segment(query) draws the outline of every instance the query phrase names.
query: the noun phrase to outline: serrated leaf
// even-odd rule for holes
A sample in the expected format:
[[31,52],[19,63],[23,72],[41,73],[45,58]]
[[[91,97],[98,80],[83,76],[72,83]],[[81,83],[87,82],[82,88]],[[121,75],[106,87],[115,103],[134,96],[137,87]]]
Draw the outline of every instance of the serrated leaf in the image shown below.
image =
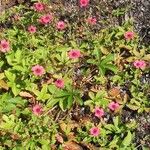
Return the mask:
[[83,105],[83,100],[79,97],[75,97],[76,102],[80,105]]
[[50,108],[51,108],[61,100],[62,99],[52,99],[48,101],[46,106]]
[[17,61],[17,63],[20,63],[22,55],[22,51],[21,50],[17,50],[15,54],[15,57]]
[[73,97],[74,96],[70,95],[67,100],[68,102],[67,108],[70,109],[73,104]]
[[17,96],[19,94],[20,90],[20,89],[17,88],[15,84],[11,87],[12,89],[12,91],[15,96]]
[[119,122],[119,117],[118,116],[114,118],[113,117],[113,121],[116,128],[118,128]]
[[140,58],[141,56],[142,55],[138,52],[136,51],[138,50],[133,50],[133,53],[136,57]]
[[141,59],[148,61],[150,61],[150,54],[148,54],[146,55]]
[[7,90],[9,89],[9,87],[5,81],[4,80],[0,80],[0,88]]
[[89,105],[89,106],[94,103],[92,100],[86,100],[84,103],[84,105]]
[[4,73],[0,73],[0,80],[4,78],[5,77]]
[[115,74],[118,70],[118,68],[112,64],[106,64],[105,67],[106,68],[114,72]]
[[130,57],[129,57],[125,60],[128,62],[132,62],[137,58],[132,56]]
[[9,71],[5,71],[5,74],[8,79],[10,82],[14,82],[16,77],[17,76]]
[[109,52],[106,48],[102,47],[100,47],[101,52],[106,55],[110,53]]
[[22,91],[18,94],[22,97],[28,98],[32,98],[33,97],[30,93],[25,91]]
[[141,56],[144,56],[145,54],[145,49],[141,49],[140,52]]
[[111,124],[107,124],[106,123],[105,128],[111,131],[114,131],[115,129],[115,127]]
[[106,56],[107,57],[103,59],[101,63],[101,65],[104,65],[114,60],[114,55],[113,54],[109,54]]
[[94,99],[95,96],[93,92],[89,92],[89,97],[92,99]]
[[126,104],[128,105],[126,106],[132,110],[137,110],[141,107],[134,105],[130,104]]
[[67,99],[61,99],[59,102],[59,106],[64,112],[67,108],[67,104],[68,106]]
[[113,88],[111,88],[108,92],[109,95],[113,97],[115,97],[119,95],[120,93],[120,89],[115,87]]
[[132,139],[132,135],[130,131],[128,131],[127,135],[124,139],[122,143],[123,145],[127,147],[128,146],[131,144]]

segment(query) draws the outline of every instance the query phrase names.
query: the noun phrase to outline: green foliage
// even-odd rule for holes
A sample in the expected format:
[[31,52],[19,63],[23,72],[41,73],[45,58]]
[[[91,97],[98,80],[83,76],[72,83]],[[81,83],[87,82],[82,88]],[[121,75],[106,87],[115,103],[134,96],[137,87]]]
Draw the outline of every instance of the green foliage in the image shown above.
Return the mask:
[[[136,145],[139,137],[135,137],[139,127],[137,119],[140,119],[140,115],[150,111],[149,90],[149,73],[150,49],[140,44],[140,38],[134,33],[133,39],[126,39],[124,35],[127,31],[134,31],[131,19],[119,26],[111,24],[116,17],[123,17],[129,8],[118,8],[114,10],[105,9],[105,5],[92,5],[97,1],[93,1],[85,9],[72,3],[67,7],[61,3],[57,4],[47,0],[42,0],[46,7],[44,11],[39,12],[34,10],[32,6],[37,0],[31,0],[30,4],[20,4],[8,10],[0,16],[0,21],[2,26],[0,36],[0,41],[4,39],[9,40],[10,51],[4,53],[2,50],[2,45],[0,45],[0,149],[5,150],[9,149],[16,150],[42,150],[65,149],[65,144],[69,141],[82,145],[86,145],[88,149],[101,149],[134,150],[139,147],[143,150],[147,150],[147,145],[142,143],[143,139],[140,145]],[[39,17],[49,13],[53,15],[52,21],[46,25],[40,24]],[[31,68],[36,65],[41,65],[44,69],[44,74],[37,76]],[[73,49],[81,51],[80,58],[71,59],[68,52]],[[101,118],[95,115],[95,107],[99,107],[104,110],[104,114]],[[98,127],[100,134],[94,137],[90,133],[90,129],[94,126]],[[143,60],[146,64],[144,68],[138,68],[133,63],[137,60]],[[119,106],[118,111],[112,110],[108,107],[110,102],[117,102]],[[89,24],[87,18],[95,14],[97,21],[95,25]],[[63,20],[66,26],[64,30],[57,29],[57,22]],[[54,83],[58,79],[62,79],[65,86],[59,87]],[[31,24],[36,27],[36,33],[29,33],[28,28]],[[100,19],[99,13],[104,17],[107,13],[108,19]],[[35,106],[41,106],[42,112],[38,113],[41,108],[34,109]],[[131,119],[130,113],[134,113],[136,117]],[[143,132],[147,130],[144,123],[145,128]],[[62,130],[62,123],[64,127]]]

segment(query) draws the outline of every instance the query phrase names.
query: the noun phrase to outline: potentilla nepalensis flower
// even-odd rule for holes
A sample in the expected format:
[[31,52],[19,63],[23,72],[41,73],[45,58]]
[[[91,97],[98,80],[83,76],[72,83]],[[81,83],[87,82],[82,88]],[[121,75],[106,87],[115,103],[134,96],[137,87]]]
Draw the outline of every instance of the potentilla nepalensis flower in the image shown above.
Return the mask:
[[62,79],[57,79],[55,82],[55,86],[59,88],[64,88],[64,80]]
[[69,58],[71,59],[75,59],[81,57],[81,55],[80,50],[78,50],[72,49],[74,50],[70,50],[68,53]]
[[102,108],[96,107],[94,111],[96,117],[101,118],[103,115],[104,117],[104,110]]
[[118,109],[119,108],[119,104],[116,102],[112,102],[108,104],[110,105],[108,106],[110,110],[114,111]]
[[100,132],[100,129],[97,127],[93,127],[90,129],[90,133],[91,135],[97,137],[95,136],[99,136]]
[[45,69],[42,67],[44,66],[36,65],[32,67],[32,71],[35,76],[41,76],[45,73]]
[[39,20],[40,23],[45,25],[51,22],[53,18],[51,14],[47,14],[45,15],[40,17]]
[[91,25],[95,25],[97,23],[97,19],[94,17],[90,17],[87,19],[87,23]]
[[65,22],[63,21],[59,21],[57,24],[57,29],[61,30],[65,29]]
[[9,41],[8,41],[4,39],[0,41],[0,51],[4,53],[7,52],[11,51],[10,50],[10,48]]
[[33,106],[32,111],[34,114],[38,116],[42,114],[43,109],[42,108],[39,104],[35,104],[37,105]]
[[130,31],[128,31],[124,33],[124,36],[126,40],[132,40],[134,37],[134,32]]
[[33,8],[34,6],[34,10],[40,12],[44,10],[45,9],[45,5],[43,3],[39,2],[35,3],[34,2]]
[[28,26],[28,32],[33,33],[37,32],[36,31],[36,27],[32,25],[30,26]]
[[80,7],[85,7],[89,4],[89,0],[79,0]]
[[133,64],[135,68],[140,69],[144,69],[146,66],[146,62],[142,60],[136,60]]

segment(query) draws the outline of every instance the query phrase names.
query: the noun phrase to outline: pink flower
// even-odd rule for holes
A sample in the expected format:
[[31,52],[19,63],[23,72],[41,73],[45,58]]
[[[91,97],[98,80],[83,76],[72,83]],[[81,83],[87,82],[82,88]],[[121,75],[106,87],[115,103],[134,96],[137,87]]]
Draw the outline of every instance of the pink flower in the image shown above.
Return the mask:
[[97,23],[97,19],[94,17],[90,17],[87,19],[87,23],[91,25],[95,25]]
[[32,25],[28,27],[28,32],[33,33],[37,32],[36,31],[36,27]]
[[133,64],[135,68],[139,69],[143,69],[147,66],[146,65],[145,61],[141,60],[136,60]]
[[79,0],[80,7],[85,7],[89,4],[89,0]]
[[64,80],[62,79],[57,79],[55,82],[55,86],[59,88],[64,88]]
[[102,108],[96,107],[95,110],[95,116],[99,118],[102,118],[100,117],[104,116],[104,110]]
[[53,18],[51,14],[46,14],[48,15],[41,16],[39,19],[39,21],[40,23],[45,25],[51,22]]
[[45,73],[45,69],[42,67],[44,66],[36,65],[32,67],[32,71],[35,76],[41,76]]
[[42,108],[39,104],[35,104],[37,105],[33,106],[32,111],[34,114],[38,116],[42,114],[43,109]]
[[91,135],[96,137],[97,136],[100,134],[100,131],[98,127],[93,127],[90,129],[90,133]]
[[65,22],[63,21],[59,21],[57,24],[57,29],[61,30],[65,29]]
[[68,55],[70,59],[75,59],[81,57],[81,55],[80,50],[73,50],[75,49],[71,50],[68,52]]
[[134,37],[134,32],[130,31],[128,31],[124,33],[124,36],[126,40],[132,40]]
[[33,8],[34,6],[34,10],[40,12],[44,10],[45,9],[45,5],[43,3],[39,2],[35,3],[34,2]]
[[110,105],[108,106],[110,110],[114,111],[118,109],[119,108],[119,104],[116,102],[112,102],[108,104]]
[[9,41],[8,41],[4,39],[5,40],[1,40],[0,43],[0,51],[4,53],[7,52],[11,51],[10,50],[10,48]]

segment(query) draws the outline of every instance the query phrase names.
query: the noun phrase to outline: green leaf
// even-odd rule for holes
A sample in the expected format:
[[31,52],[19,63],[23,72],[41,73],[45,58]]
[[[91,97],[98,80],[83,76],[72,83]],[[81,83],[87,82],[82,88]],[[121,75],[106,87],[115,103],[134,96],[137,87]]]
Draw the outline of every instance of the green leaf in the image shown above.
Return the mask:
[[21,62],[22,56],[22,51],[21,50],[17,50],[15,54],[16,62],[19,63]]
[[115,129],[114,125],[110,124],[106,124],[104,127],[109,130],[112,131],[116,130]]
[[12,73],[11,72],[6,70],[5,73],[6,76],[10,82],[14,82],[16,77],[16,75]]
[[5,77],[4,73],[0,73],[0,80],[4,78]]
[[100,49],[103,54],[107,55],[109,53],[108,49],[102,46],[101,45]]
[[1,60],[0,63],[0,69],[3,65],[4,63],[5,62]]
[[106,71],[104,67],[100,65],[99,68],[100,73],[103,77],[104,76]]
[[61,100],[62,99],[57,99],[59,98],[55,99],[52,99],[48,100],[47,105],[46,106],[50,108],[51,108]]
[[13,70],[14,69],[21,72],[25,72],[26,71],[24,67],[18,65],[14,65],[16,66],[13,66]]
[[75,99],[75,100],[79,105],[83,105],[83,101],[80,97],[76,96]]
[[84,105],[86,105],[91,106],[89,105],[94,104],[93,100],[86,100],[84,103]]
[[92,100],[93,98],[94,100],[95,96],[93,92],[89,92],[89,96]]
[[67,99],[62,98],[59,102],[59,106],[64,112],[66,110],[68,105],[67,100]]
[[68,104],[67,108],[70,109],[73,104],[73,96],[71,94],[68,98]]
[[128,131],[127,135],[124,139],[122,143],[123,145],[127,147],[128,146],[131,144],[132,139],[132,135],[130,131]]
[[150,61],[150,54],[148,54],[144,56],[143,59],[143,60]]
[[49,85],[48,88],[49,92],[53,94],[56,92],[57,88],[55,85]]
[[17,87],[15,83],[14,83],[12,87],[11,86],[13,94],[16,96],[20,93],[20,89],[18,88]]
[[118,116],[114,118],[113,119],[113,120],[115,127],[118,127],[119,123],[119,117]]
[[141,107],[139,106],[137,106],[134,104],[127,104],[126,106],[130,108],[132,110],[137,110]]
[[109,54],[105,57],[107,58],[105,58],[101,61],[101,65],[107,64],[108,63],[114,60],[114,55],[113,54]]
[[109,143],[110,148],[116,148],[118,146],[117,142],[118,144],[119,138],[120,137],[115,136],[117,137],[113,137],[115,138]]
[[60,92],[56,93],[56,97],[67,97],[71,94],[67,91],[58,91]]
[[118,69],[115,65],[111,64],[107,64],[106,63],[105,68],[110,70],[114,72],[115,74],[118,70]]
[[44,101],[50,98],[51,96],[51,95],[47,93],[47,88],[48,88],[47,84],[44,84],[41,91],[42,92],[36,91],[36,93],[34,93],[38,96],[37,99],[40,100]]

